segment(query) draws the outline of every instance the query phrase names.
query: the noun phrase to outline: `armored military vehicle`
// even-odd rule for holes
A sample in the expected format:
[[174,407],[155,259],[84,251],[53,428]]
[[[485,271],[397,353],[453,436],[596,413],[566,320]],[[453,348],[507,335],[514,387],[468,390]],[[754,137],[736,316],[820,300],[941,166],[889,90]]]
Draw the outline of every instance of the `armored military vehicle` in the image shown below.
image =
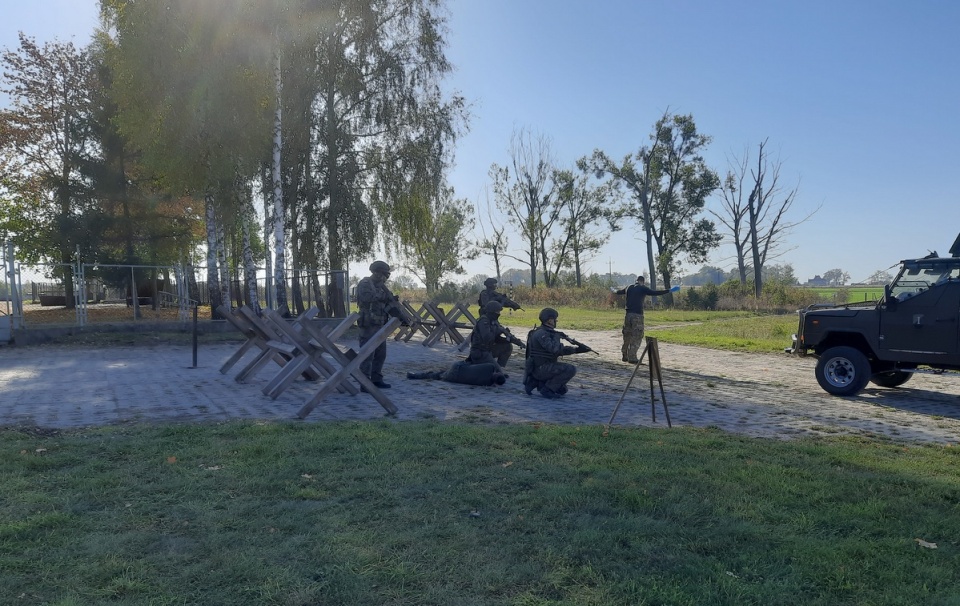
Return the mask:
[[953,374],[960,378],[960,235],[949,250],[951,257],[941,257],[935,252],[923,258],[903,260],[895,279],[885,287],[882,300],[838,305],[815,304],[799,311],[799,328],[787,353],[817,356],[816,377],[821,387],[830,394],[841,396],[855,396],[870,382],[881,387],[899,387],[917,373]]

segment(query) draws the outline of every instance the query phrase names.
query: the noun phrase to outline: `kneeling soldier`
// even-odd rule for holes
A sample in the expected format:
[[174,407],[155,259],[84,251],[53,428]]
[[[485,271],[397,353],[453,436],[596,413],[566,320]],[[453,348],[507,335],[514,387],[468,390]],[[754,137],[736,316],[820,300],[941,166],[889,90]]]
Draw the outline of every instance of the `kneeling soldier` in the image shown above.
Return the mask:
[[478,320],[470,336],[470,352],[467,360],[474,364],[496,362],[501,368],[505,367],[513,351],[512,343],[522,348],[526,345],[498,322],[503,305],[495,301],[490,301],[483,307],[483,313]]
[[558,362],[558,357],[591,351],[586,345],[566,346],[561,343],[562,333],[555,331],[559,312],[551,308],[544,308],[539,315],[541,326],[532,331],[528,339],[524,381],[525,392],[530,395],[535,388],[545,397],[549,399],[558,398],[567,392],[566,384],[576,375],[576,367],[569,363]]

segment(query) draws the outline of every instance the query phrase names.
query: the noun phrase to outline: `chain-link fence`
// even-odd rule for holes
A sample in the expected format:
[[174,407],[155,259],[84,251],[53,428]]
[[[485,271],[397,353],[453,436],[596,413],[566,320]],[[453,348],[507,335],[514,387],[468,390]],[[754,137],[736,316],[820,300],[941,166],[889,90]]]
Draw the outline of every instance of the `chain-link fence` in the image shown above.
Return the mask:
[[278,294],[273,278],[258,270],[254,290],[238,277],[232,278],[227,286],[211,293],[206,281],[207,272],[204,266],[119,265],[77,262],[73,264],[20,264],[15,260],[12,243],[3,246],[4,280],[0,281],[0,342],[8,342],[15,329],[45,326],[85,326],[89,324],[147,321],[185,322],[192,318],[194,307],[205,308],[205,317],[212,317],[211,303],[229,302],[230,307],[245,305],[274,308],[283,307],[295,316],[312,307],[319,307],[321,317],[346,317],[349,310],[349,277],[347,271],[293,270],[286,273],[285,292]]

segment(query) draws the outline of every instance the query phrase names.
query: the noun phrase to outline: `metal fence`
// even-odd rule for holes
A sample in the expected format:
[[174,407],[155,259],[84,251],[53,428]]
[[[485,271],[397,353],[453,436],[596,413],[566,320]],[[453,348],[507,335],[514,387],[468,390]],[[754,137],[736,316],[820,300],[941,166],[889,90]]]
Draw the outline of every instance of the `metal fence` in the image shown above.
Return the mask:
[[[13,330],[33,327],[36,323],[84,326],[89,323],[159,319],[186,322],[192,315],[194,307],[211,305],[211,295],[206,282],[206,268],[202,266],[119,265],[77,262],[73,264],[21,264],[16,261],[12,243],[7,243],[1,248],[5,279],[0,281],[0,343],[9,341]],[[349,276],[347,271],[289,270],[285,282],[286,308],[296,315],[316,305],[324,317],[346,317],[349,311]],[[272,277],[258,269],[255,302],[246,285],[239,277],[232,277],[229,287],[216,294],[228,296],[230,306],[253,305],[277,309],[277,294]]]

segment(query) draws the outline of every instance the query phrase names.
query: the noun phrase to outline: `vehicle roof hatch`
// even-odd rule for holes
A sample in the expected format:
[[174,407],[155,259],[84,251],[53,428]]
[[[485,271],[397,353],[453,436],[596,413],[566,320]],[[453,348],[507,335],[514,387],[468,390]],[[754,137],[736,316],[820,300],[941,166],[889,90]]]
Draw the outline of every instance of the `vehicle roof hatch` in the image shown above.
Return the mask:
[[960,234],[958,234],[957,238],[951,247],[949,253],[954,257],[960,257]]

